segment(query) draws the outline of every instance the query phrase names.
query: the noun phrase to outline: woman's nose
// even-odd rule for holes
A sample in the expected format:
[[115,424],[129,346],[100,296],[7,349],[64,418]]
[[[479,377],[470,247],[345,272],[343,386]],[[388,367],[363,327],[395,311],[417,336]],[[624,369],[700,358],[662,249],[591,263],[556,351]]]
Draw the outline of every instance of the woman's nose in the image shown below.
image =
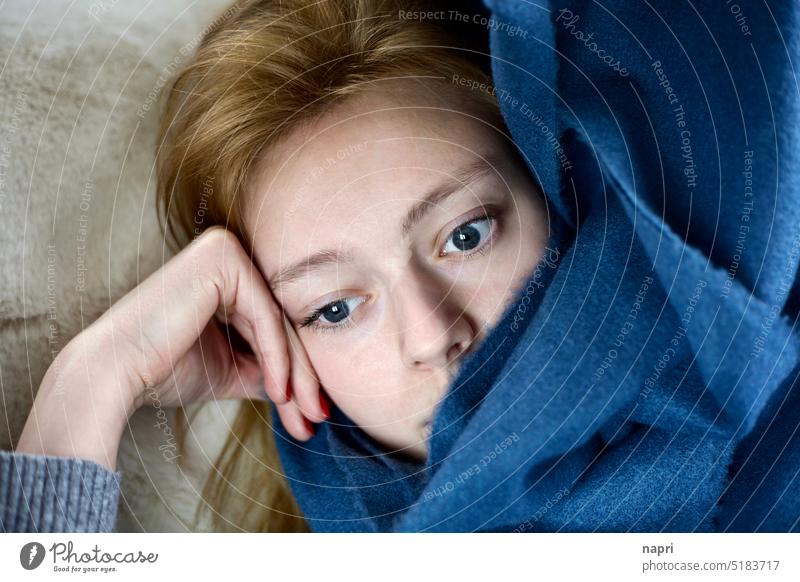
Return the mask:
[[453,289],[451,282],[439,277],[433,272],[427,272],[424,267],[414,266],[412,261],[407,270],[395,283],[392,290],[392,298],[401,353],[405,365],[410,368],[446,369],[457,360],[461,353],[467,351],[475,338],[474,327],[469,320],[469,316]]

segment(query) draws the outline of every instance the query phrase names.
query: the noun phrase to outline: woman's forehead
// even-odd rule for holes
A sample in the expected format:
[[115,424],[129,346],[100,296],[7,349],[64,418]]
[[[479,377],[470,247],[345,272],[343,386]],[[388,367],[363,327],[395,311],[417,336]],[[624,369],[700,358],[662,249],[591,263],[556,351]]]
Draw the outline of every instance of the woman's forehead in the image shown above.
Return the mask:
[[[455,176],[464,166],[484,158],[491,149],[487,145],[488,136],[481,136],[477,128],[459,127],[457,122],[449,124],[451,138],[439,135],[440,127],[432,128],[434,122],[419,115],[392,112],[381,115],[385,118],[378,122],[362,119],[336,127],[333,131],[320,133],[298,145],[287,143],[282,156],[271,159],[271,167],[263,172],[253,188],[253,208],[256,214],[267,213],[259,222],[269,221],[274,229],[276,221],[285,222],[293,218],[302,219],[319,213],[323,207],[329,214],[331,202],[335,201],[337,207],[346,212],[372,205],[419,198],[425,190],[449,176]],[[413,125],[407,121],[420,122]]]
[[293,189],[308,183],[324,184],[335,179],[349,180],[368,172],[400,166],[430,167],[446,170],[448,161],[454,164],[472,150],[488,141],[498,140],[499,136],[476,114],[477,108],[451,105],[457,100],[448,99],[438,84],[421,92],[421,84],[400,80],[377,90],[369,90],[341,101],[325,114],[312,121],[298,125],[278,143],[268,148],[265,158],[259,166],[256,178],[257,189],[269,191],[272,184],[282,183]]

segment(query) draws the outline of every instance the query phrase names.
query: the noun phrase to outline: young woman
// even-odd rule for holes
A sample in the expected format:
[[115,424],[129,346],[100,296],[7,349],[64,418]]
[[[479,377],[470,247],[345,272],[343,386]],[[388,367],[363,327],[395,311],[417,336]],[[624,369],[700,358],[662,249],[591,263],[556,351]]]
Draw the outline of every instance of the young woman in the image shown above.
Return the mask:
[[[545,204],[527,169],[505,132],[488,73],[439,26],[422,20],[407,2],[366,1],[296,2],[244,2],[240,11],[207,35],[169,93],[158,153],[159,197],[168,232],[181,251],[69,344],[47,373],[16,452],[86,458],[114,471],[117,445],[128,416],[155,395],[166,407],[209,398],[260,398],[266,390],[289,433],[302,442],[314,436],[314,426],[330,416],[328,398],[388,451],[422,460],[436,407],[466,354],[473,352],[542,257],[548,234]],[[206,494],[222,528],[227,520],[241,520],[233,527],[266,530],[296,528],[298,515],[274,459],[273,432],[265,406],[245,401],[219,464],[223,471],[210,479]],[[231,513],[227,481],[237,470],[251,473],[238,515]],[[245,341],[232,351],[226,329]],[[249,446],[264,458],[242,461]]]

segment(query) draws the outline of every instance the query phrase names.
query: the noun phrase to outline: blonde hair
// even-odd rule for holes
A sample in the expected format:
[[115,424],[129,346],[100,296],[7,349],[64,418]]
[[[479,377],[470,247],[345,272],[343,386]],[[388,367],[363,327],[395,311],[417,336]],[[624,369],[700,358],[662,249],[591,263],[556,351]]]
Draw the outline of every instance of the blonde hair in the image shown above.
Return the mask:
[[[398,0],[261,0],[235,3],[205,34],[192,59],[171,83],[163,113],[157,150],[158,204],[165,236],[178,249],[210,226],[222,225],[237,235],[246,250],[251,251],[250,238],[242,219],[248,184],[260,157],[289,133],[321,116],[340,100],[368,89],[373,81],[404,77],[435,77],[443,86],[467,92],[452,79],[468,79],[470,87],[482,87],[463,98],[479,105],[489,121],[502,124],[488,75],[466,43],[454,39],[439,25],[414,17],[417,4]],[[270,423],[269,403],[243,400],[228,437],[203,490],[203,508],[213,511],[214,530],[301,531],[307,529],[282,474]],[[182,408],[179,413],[181,443],[189,420]]]

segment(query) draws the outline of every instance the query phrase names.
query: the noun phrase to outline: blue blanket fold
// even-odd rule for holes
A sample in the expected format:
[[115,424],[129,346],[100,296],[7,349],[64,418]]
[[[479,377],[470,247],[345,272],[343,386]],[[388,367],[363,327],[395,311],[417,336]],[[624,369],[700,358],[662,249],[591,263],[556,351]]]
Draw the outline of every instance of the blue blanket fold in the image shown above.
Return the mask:
[[800,254],[800,178],[795,170],[800,117],[798,3],[738,1],[744,21],[723,2],[506,2],[485,0],[493,18],[529,33],[511,36],[498,26],[489,36],[493,75],[508,128],[547,197],[552,226],[547,255],[481,346],[465,362],[436,413],[428,460],[423,465],[386,454],[337,408],[309,443],[294,441],[274,416],[280,458],[302,510],[314,531],[800,531],[800,357],[796,324],[800,300],[797,277]]

